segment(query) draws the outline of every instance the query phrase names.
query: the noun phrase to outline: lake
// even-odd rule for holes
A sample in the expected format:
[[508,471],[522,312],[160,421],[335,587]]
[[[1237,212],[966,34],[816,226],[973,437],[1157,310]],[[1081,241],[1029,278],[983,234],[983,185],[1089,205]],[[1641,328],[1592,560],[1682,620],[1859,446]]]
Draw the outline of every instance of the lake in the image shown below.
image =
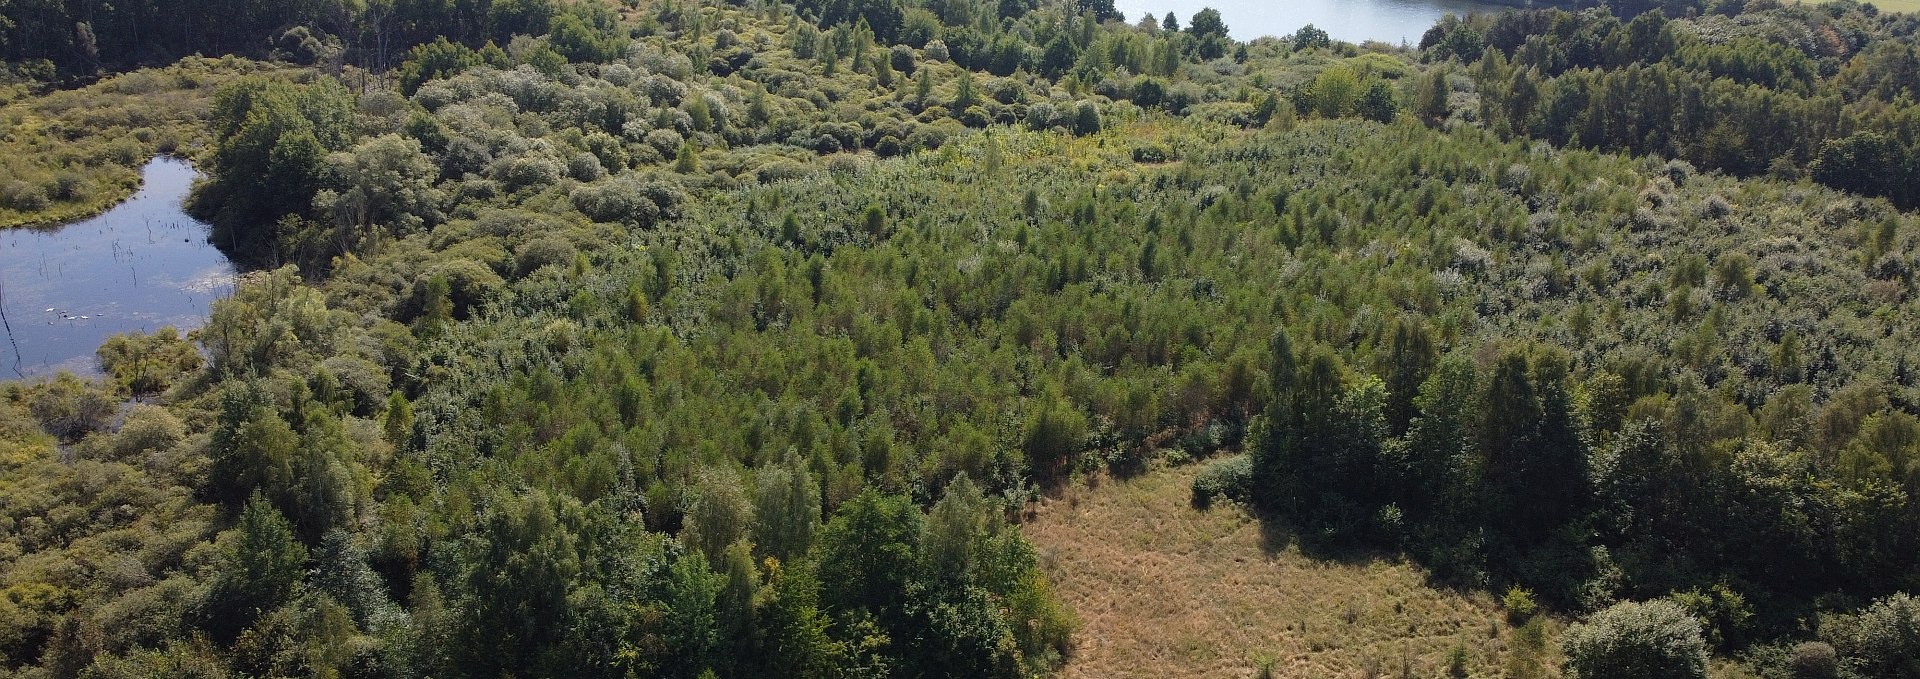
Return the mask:
[[209,226],[185,214],[183,204],[197,172],[184,160],[161,157],[143,167],[143,186],[131,199],[94,218],[48,228],[0,229],[0,311],[5,315],[0,334],[0,379],[49,375],[61,370],[90,375],[101,372],[94,352],[109,335],[132,331],[152,331],[171,324],[183,332],[205,323],[211,302],[231,292],[236,269],[208,240]]
[[1148,11],[1160,18],[1173,11],[1185,27],[1194,13],[1208,6],[1220,10],[1233,38],[1244,41],[1264,36],[1288,36],[1309,23],[1327,31],[1334,39],[1357,43],[1366,40],[1417,45],[1423,33],[1446,14],[1490,13],[1513,9],[1515,5],[1461,0],[1116,0],[1116,7],[1134,24]]

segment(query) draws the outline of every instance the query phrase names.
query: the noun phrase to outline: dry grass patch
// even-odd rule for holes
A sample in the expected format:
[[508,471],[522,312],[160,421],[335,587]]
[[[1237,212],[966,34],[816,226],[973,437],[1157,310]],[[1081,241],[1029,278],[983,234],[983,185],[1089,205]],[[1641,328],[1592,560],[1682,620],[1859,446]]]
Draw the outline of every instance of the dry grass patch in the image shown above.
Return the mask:
[[1075,654],[1064,671],[1065,677],[1248,677],[1264,659],[1278,677],[1444,676],[1450,649],[1465,648],[1473,676],[1500,676],[1507,668],[1510,630],[1491,595],[1435,589],[1418,566],[1386,560],[1340,562],[1311,558],[1277,537],[1263,535],[1262,525],[1230,502],[1201,513],[1189,505],[1189,485],[1199,465],[1156,471],[1129,481],[1102,479],[1091,487],[1077,486],[1044,503],[1024,528],[1060,594],[1083,621]]

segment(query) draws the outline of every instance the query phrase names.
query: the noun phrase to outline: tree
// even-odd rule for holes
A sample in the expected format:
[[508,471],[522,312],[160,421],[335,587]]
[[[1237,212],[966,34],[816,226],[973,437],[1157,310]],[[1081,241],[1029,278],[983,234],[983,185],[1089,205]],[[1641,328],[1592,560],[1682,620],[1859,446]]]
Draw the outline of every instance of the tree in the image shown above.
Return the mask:
[[899,0],[803,0],[796,5],[803,11],[817,15],[821,26],[851,25],[864,20],[877,39],[889,44],[893,43],[905,21],[905,12]]
[[1087,135],[1097,133],[1104,127],[1097,107],[1091,102],[1082,101],[1076,106],[1073,121],[1073,132],[1078,135]]
[[1485,525],[1502,527],[1507,537],[1519,546],[1536,546],[1582,511],[1589,498],[1586,449],[1575,424],[1571,396],[1564,385],[1565,357],[1555,354],[1543,354],[1530,362],[1525,350],[1510,349],[1496,361],[1482,396],[1477,445],[1484,484],[1479,493],[1486,507]]
[[1390,123],[1398,117],[1400,106],[1390,85],[1380,79],[1372,79],[1360,98],[1357,108],[1361,116],[1367,119],[1383,123]]
[[1701,625],[1679,605],[1666,599],[1646,602],[1623,602],[1607,608],[1568,629],[1562,640],[1568,673],[1576,679],[1597,679],[1605,677],[1640,677],[1648,679],[1704,679],[1707,675],[1708,648],[1701,632]]
[[502,497],[484,519],[474,540],[466,542],[461,583],[464,594],[453,644],[454,660],[468,676],[538,675],[545,650],[557,648],[571,609],[568,598],[570,583],[581,573],[576,536],[559,522],[548,496],[538,492],[524,497]]
[[388,134],[361,141],[350,150],[329,155],[326,162],[326,189],[315,196],[315,208],[324,213],[330,213],[337,227],[344,229],[363,229],[382,225],[395,235],[405,235],[437,220],[443,193],[433,185],[439,171],[415,139]]
[[552,21],[548,38],[553,49],[569,61],[579,63],[601,63],[617,59],[625,49],[625,41],[603,27],[591,24],[575,10],[562,13]]
[[1448,81],[1449,69],[1443,65],[1436,65],[1420,75],[1416,81],[1415,100],[1413,106],[1413,112],[1427,123],[1437,125],[1445,122],[1451,114],[1449,103],[1451,89]]
[[1404,434],[1418,412],[1415,401],[1437,358],[1437,345],[1431,327],[1424,321],[1402,318],[1394,323],[1384,367],[1380,372],[1385,375],[1385,385],[1388,392],[1387,415],[1390,431],[1395,437]]
[[1295,391],[1297,380],[1297,358],[1288,333],[1282,328],[1276,330],[1268,345],[1268,400],[1264,419],[1253,426],[1260,435],[1253,437],[1251,456],[1256,496],[1271,506],[1288,507],[1297,503],[1297,494],[1285,482],[1287,467],[1293,462],[1299,434],[1299,405]]
[[294,479],[293,459],[300,438],[264,397],[252,388],[235,386],[227,389],[221,396],[221,409],[210,444],[212,467],[206,492],[207,498],[232,507],[259,497],[259,493],[280,494]]
[[1195,14],[1187,30],[1195,38],[1200,58],[1209,60],[1217,59],[1225,55],[1227,46],[1231,43],[1228,33],[1228,29],[1218,11],[1209,7],[1201,10]]
[[1305,108],[1314,112],[1324,118],[1339,118],[1347,115],[1356,109],[1363,91],[1360,79],[1352,69],[1344,66],[1336,66],[1322,71],[1312,82],[1307,92],[1310,97]]
[[753,506],[744,489],[737,473],[728,467],[708,471],[701,475],[686,515],[686,526],[681,535],[689,548],[704,554],[709,563],[722,563],[726,548],[735,541],[747,536],[754,522]]
[[209,593],[207,628],[216,639],[231,640],[261,617],[295,596],[307,558],[307,550],[294,539],[291,524],[264,498],[257,495],[248,501],[240,517],[239,534],[225,554],[220,576]]
[[1307,24],[1297,31],[1290,40],[1293,51],[1301,51],[1316,48],[1327,48],[1331,46],[1331,38],[1327,32],[1316,27],[1312,24]]
[[906,615],[909,585],[919,577],[917,545],[922,530],[920,513],[906,496],[884,495],[870,487],[845,503],[821,533],[817,560],[821,589],[821,603],[824,609],[843,621],[865,619],[877,622],[893,639],[903,641],[910,637]]
[[1025,428],[1023,447],[1036,477],[1044,482],[1056,481],[1071,470],[1073,458],[1081,449],[1087,428],[1086,419],[1077,408],[1056,393],[1049,392],[1033,404]]
[[1481,417],[1477,409],[1479,384],[1474,363],[1456,354],[1440,361],[1421,385],[1412,405],[1418,413],[1409,423],[1406,435],[1397,444],[1401,470],[1402,500],[1416,519],[1447,517],[1446,524],[1458,525],[1470,522],[1475,515],[1469,503],[1479,499],[1477,466],[1468,463],[1472,456],[1472,430]]
[[952,102],[951,111],[961,111],[978,104],[980,100],[977,93],[973,73],[969,70],[962,70],[957,78],[954,98]]
[[699,171],[700,165],[698,152],[691,141],[682,144],[676,156],[674,167],[674,172],[681,174],[692,174]]
[[1073,67],[1079,57],[1079,47],[1075,45],[1065,32],[1061,32],[1048,42],[1042,54],[1039,65],[1042,73],[1048,77],[1057,79]]
[[790,455],[782,464],[763,469],[758,475],[757,491],[754,498],[753,525],[752,535],[756,552],[789,563],[804,555],[810,546],[820,521],[820,502],[818,488],[804,461],[796,455]]
[[1224,38],[1228,36],[1228,30],[1219,11],[1209,7],[1200,10],[1194,15],[1187,29],[1188,33],[1203,40],[1208,37],[1215,37]]
[[327,152],[345,148],[352,134],[354,98],[336,81],[326,78],[310,85],[296,85],[280,79],[248,78],[223,88],[215,97],[211,122],[216,140],[211,166],[212,180],[192,197],[194,211],[212,218],[217,226],[214,242],[240,255],[258,255],[274,240],[270,226],[286,215],[306,213],[322,183]]
[[1920,599],[1904,593],[1897,593],[1878,600],[1856,615],[1835,617],[1824,621],[1819,632],[1844,656],[1853,660],[1861,676],[1884,677],[1891,679],[1920,679]]
[[408,60],[402,65],[399,80],[402,92],[411,97],[426,82],[453,76],[483,63],[479,54],[467,46],[449,41],[442,35],[433,42],[414,46]]
[[1106,21],[1110,19],[1120,19],[1121,15],[1117,10],[1113,0],[1075,0],[1074,5],[1077,12],[1082,14],[1091,13],[1097,21]]
[[1875,132],[1858,132],[1843,138],[1827,141],[1810,167],[1812,178],[1821,183],[1836,188],[1872,196],[1884,196],[1903,206],[1920,205],[1920,193],[1914,188],[1913,173],[1914,162],[1910,152],[1891,137]]
[[554,0],[496,0],[488,6],[489,18],[492,28],[492,38],[502,44],[509,42],[514,35],[538,36],[548,33],[550,24],[557,10]]

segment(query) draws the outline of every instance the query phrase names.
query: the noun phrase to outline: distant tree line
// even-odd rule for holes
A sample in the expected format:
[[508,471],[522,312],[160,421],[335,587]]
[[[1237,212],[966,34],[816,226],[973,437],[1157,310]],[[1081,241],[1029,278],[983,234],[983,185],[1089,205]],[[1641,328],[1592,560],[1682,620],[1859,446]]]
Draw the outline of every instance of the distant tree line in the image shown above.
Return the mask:
[[1920,117],[1912,101],[1920,94],[1920,50],[1910,38],[1917,20],[1910,15],[1881,15],[1849,2],[1775,8],[1747,3],[1757,9],[1735,21],[1717,14],[1676,23],[1657,10],[1624,21],[1600,11],[1529,10],[1436,25],[1421,41],[1430,58],[1463,60],[1478,86],[1482,124],[1502,134],[1538,137],[1556,143],[1683,158],[1698,166],[1746,176],[1767,174],[1790,179],[1804,176],[1832,187],[1887,199],[1904,208],[1920,207]]

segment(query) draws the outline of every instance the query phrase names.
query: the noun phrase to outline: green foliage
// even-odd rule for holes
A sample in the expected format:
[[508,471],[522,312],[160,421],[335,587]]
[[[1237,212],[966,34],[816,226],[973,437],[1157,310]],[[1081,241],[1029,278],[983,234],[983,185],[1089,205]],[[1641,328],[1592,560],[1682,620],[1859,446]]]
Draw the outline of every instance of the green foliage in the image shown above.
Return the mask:
[[[1476,69],[1483,108],[1504,133],[1540,137],[1560,145],[1579,145],[1680,157],[1703,167],[1745,175],[1810,176],[1824,185],[1884,198],[1907,209],[1915,205],[1913,145],[1904,132],[1912,115],[1902,75],[1913,61],[1911,44],[1870,26],[1876,19],[1831,5],[1831,12],[1759,3],[1740,15],[1740,29],[1709,16],[1670,22],[1663,13],[1621,9],[1628,22],[1603,13],[1536,10],[1512,13],[1489,22],[1463,22],[1452,32],[1422,43],[1432,57],[1462,52],[1453,36],[1484,29],[1485,50]],[[1784,35],[1797,31],[1809,36],[1854,29],[1873,37],[1855,53],[1817,39],[1792,40]],[[1788,128],[1808,130],[1789,139],[1771,131]],[[1672,7],[1667,14],[1684,15],[1684,8]]]
[[278,222],[282,216],[306,212],[323,182],[327,153],[346,148],[351,140],[354,104],[352,95],[336,81],[328,79],[304,86],[279,79],[253,78],[227,86],[216,96],[211,124],[217,141],[211,160],[216,180],[201,186],[192,198],[195,211],[211,217],[218,228],[214,240],[241,255],[257,254],[273,247],[273,233],[261,226]]
[[224,567],[209,593],[207,607],[208,629],[217,639],[232,639],[258,619],[295,597],[307,559],[307,549],[296,541],[288,521],[264,499],[256,496],[248,501],[240,516],[238,533],[223,555]]
[[72,374],[62,371],[52,380],[32,393],[26,404],[32,416],[46,433],[68,442],[77,441],[86,435],[105,428],[115,409],[115,400],[94,389]]
[[1244,502],[1252,498],[1253,482],[1253,471],[1250,457],[1237,456],[1211,463],[1195,477],[1192,486],[1192,504],[1197,508],[1208,509],[1218,498]]
[[[245,66],[198,62],[9,104],[5,125],[56,169],[56,141],[90,124],[84,101],[144,87],[168,107],[193,108],[184,79],[221,92],[207,114],[165,114],[167,130],[207,117],[207,182],[195,203],[221,220],[226,248],[292,266],[249,274],[196,335],[210,359],[199,371],[171,335],[122,337],[101,353],[114,382],[7,386],[0,401],[0,488],[6,495],[0,653],[27,673],[153,671],[426,676],[1034,676],[1059,666],[1075,626],[1005,512],[1098,463],[1137,468],[1156,450],[1230,454],[1194,480],[1194,502],[1244,498],[1314,548],[1409,554],[1447,582],[1538,599],[1513,611],[1674,596],[1727,648],[1793,638],[1817,612],[1838,664],[1898,662],[1898,605],[1843,619],[1844,604],[1914,587],[1913,517],[1920,444],[1911,404],[1912,217],[1817,187],[1713,173],[1817,170],[1833,185],[1864,157],[1896,167],[1906,142],[1899,39],[1856,7],[1757,10],[1734,21],[1530,12],[1444,21],[1422,53],[1382,49],[1349,59],[1310,27],[1285,42],[1232,43],[1216,12],[1161,32],[1101,22],[1102,3],[1039,7],[1016,0],[995,4],[803,3],[802,7],[660,4],[626,14],[526,0],[351,17],[344,80],[295,71],[218,87]],[[94,173],[167,143],[129,131],[128,101],[112,100],[98,128],[138,142],[73,141],[102,160],[64,183],[47,170],[10,174],[5,199],[60,209]],[[1509,639],[1516,677],[1547,670],[1547,616],[1535,616]],[[1598,615],[1569,642],[1590,660],[1645,636],[1609,621]],[[1847,36],[1827,52],[1717,35],[1783,29],[1786,36]],[[207,617],[208,595],[265,597],[232,622]],[[331,73],[325,35],[281,39]],[[124,391],[164,391],[162,401],[109,417]],[[274,568],[228,560],[228,546],[258,541]],[[1585,144],[1684,158],[1671,162],[1584,151]]]
[[461,44],[449,42],[442,35],[432,42],[414,46],[411,55],[401,68],[399,83],[403,94],[412,95],[427,81],[445,78],[458,74],[484,63],[479,53]]
[[1037,403],[1024,428],[1023,449],[1036,477],[1043,480],[1057,480],[1073,470],[1076,455],[1082,450],[1088,426],[1084,416],[1075,408],[1056,397],[1050,397]]
[[179,376],[197,371],[204,362],[194,345],[181,337],[177,329],[168,325],[150,334],[136,332],[112,336],[97,351],[102,365],[120,386],[135,394],[148,394],[165,391]]
[[1501,608],[1506,612],[1509,622],[1518,625],[1523,624],[1532,619],[1538,612],[1539,608],[1531,591],[1516,585],[1508,590],[1501,600]]
[[1605,677],[1628,676],[1656,678],[1707,677],[1707,646],[1700,633],[1700,624],[1676,604],[1665,601],[1625,602],[1607,608],[1568,629],[1561,643],[1567,659],[1566,668],[1573,677]]
[[1920,601],[1904,593],[1897,593],[1876,601],[1856,615],[1824,619],[1819,633],[1863,676],[1909,679],[1920,676]]

